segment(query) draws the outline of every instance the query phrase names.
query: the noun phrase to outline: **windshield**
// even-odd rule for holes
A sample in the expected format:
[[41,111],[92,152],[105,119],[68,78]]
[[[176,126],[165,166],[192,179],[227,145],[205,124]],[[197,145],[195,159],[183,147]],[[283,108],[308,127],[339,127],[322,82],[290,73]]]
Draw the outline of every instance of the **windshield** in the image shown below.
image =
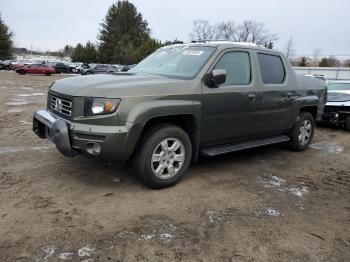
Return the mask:
[[199,72],[211,56],[216,49],[213,47],[201,47],[181,45],[182,46],[169,46],[159,49],[135,66],[128,72],[135,73],[143,73],[152,74],[163,75],[171,77],[190,78],[194,78]]
[[328,90],[329,91],[333,91],[346,90],[350,90],[350,83],[331,83],[327,86]]

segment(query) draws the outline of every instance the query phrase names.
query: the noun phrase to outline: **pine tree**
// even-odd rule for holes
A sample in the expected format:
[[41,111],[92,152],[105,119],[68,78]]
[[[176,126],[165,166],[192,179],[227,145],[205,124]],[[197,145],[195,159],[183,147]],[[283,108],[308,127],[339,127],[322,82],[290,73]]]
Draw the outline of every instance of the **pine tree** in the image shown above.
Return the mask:
[[147,21],[143,19],[142,15],[133,4],[127,1],[119,1],[110,7],[105,18],[101,24],[101,28],[99,32],[98,38],[100,42],[99,51],[99,60],[104,63],[125,64],[133,64],[138,62],[146,56],[149,52],[153,52],[159,46],[153,43],[151,43],[150,32]]
[[72,61],[75,62],[83,62],[82,60],[84,57],[84,48],[82,44],[80,43],[78,43],[74,49],[74,51],[72,57]]
[[83,62],[91,63],[95,63],[97,60],[97,51],[94,45],[89,41],[88,41],[85,46],[83,50],[84,56],[84,60]]
[[12,34],[9,30],[7,26],[3,21],[1,18],[1,14],[0,16],[0,59],[4,60],[12,57],[12,45],[13,43],[11,37],[12,39]]

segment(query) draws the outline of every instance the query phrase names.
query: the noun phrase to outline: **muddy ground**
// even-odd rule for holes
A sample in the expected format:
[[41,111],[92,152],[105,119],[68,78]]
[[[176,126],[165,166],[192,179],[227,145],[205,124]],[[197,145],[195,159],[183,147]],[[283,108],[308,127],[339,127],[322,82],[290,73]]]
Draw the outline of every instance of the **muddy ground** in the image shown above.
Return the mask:
[[213,158],[204,158],[191,168],[184,179],[174,187],[162,190],[151,190],[141,185],[119,163],[108,163],[82,157],[66,158],[60,155],[52,144],[35,136],[31,130],[32,112],[37,109],[45,107],[47,90],[51,82],[64,76],[17,75],[13,72],[0,71],[0,261],[350,261],[350,133],[337,128],[324,127],[317,129],[312,148],[302,153],[291,152],[283,145],[270,146]]

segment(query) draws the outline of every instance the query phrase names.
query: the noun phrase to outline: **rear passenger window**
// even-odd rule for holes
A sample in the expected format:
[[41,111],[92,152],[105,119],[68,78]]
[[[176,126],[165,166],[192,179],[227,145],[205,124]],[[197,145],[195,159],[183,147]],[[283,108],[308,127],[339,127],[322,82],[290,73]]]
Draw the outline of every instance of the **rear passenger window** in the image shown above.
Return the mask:
[[231,52],[223,55],[220,60],[215,67],[215,69],[224,69],[226,72],[226,82],[222,85],[246,85],[250,83],[251,77],[251,70],[249,54],[246,52]]
[[282,60],[280,56],[263,54],[258,54],[258,57],[260,69],[263,81],[266,84],[280,84],[284,82],[285,76],[285,72]]

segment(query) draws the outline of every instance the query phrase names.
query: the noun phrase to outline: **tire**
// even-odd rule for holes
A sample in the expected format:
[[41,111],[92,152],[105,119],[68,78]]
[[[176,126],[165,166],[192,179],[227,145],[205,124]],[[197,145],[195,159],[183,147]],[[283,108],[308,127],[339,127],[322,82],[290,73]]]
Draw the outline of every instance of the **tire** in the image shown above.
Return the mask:
[[303,151],[307,149],[311,143],[313,138],[315,126],[315,121],[312,115],[308,112],[301,112],[298,120],[294,126],[289,136],[290,136],[290,146],[292,150],[297,151]]
[[142,137],[140,145],[138,147],[132,160],[132,164],[133,170],[141,182],[152,188],[157,189],[168,187],[176,184],[183,176],[190,165],[192,156],[192,146],[191,141],[188,135],[184,130],[177,126],[169,124],[162,124],[149,128]]
[[350,131],[350,115],[346,117],[344,126],[346,130]]
[[87,70],[86,75],[90,75],[91,73],[92,72],[88,71]]
[[49,72],[45,72],[45,76],[51,76],[51,73]]
[[26,71],[25,70],[21,70],[20,69],[19,74],[24,75],[26,74]]

